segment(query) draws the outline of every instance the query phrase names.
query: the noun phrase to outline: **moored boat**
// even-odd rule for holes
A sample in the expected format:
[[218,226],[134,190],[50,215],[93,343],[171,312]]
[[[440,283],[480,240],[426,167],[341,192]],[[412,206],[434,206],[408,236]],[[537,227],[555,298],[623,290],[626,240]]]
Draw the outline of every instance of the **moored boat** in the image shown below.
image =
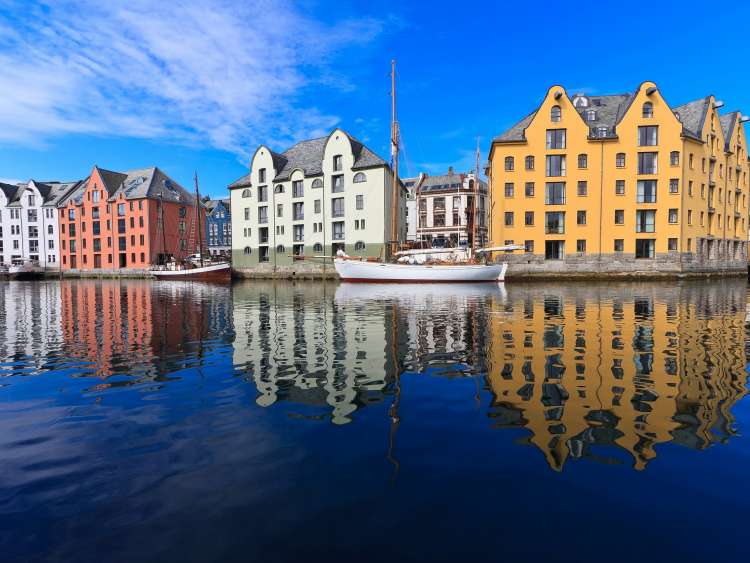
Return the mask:
[[503,282],[507,267],[506,263],[492,264],[402,264],[371,262],[339,257],[334,260],[334,266],[342,281],[355,282],[373,282],[412,283],[417,282],[438,283]]
[[225,281],[230,279],[231,275],[231,267],[229,263],[224,262],[201,266],[180,268],[176,267],[160,269],[153,269],[149,272],[158,279],[175,280],[192,280],[215,281]]

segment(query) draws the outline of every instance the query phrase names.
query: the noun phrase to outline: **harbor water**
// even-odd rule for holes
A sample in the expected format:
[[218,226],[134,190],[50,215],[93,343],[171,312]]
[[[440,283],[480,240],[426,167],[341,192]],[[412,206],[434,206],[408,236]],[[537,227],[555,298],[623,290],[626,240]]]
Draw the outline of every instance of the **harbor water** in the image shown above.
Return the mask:
[[9,561],[483,561],[730,561],[743,559],[750,499],[746,481],[750,460],[748,381],[748,286],[742,279],[630,283],[423,285],[242,282],[226,285],[138,280],[74,280],[0,283],[0,560]]

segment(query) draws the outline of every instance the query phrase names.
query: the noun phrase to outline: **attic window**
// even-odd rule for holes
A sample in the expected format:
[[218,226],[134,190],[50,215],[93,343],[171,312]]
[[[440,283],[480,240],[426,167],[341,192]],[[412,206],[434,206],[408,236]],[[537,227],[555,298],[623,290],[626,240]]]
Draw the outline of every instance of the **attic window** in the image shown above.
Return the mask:
[[607,137],[608,133],[608,131],[607,127],[596,127],[595,132],[596,136],[601,137]]
[[246,188],[242,192],[242,198],[247,198],[251,197],[251,190]]
[[597,117],[597,112],[594,110],[587,110],[586,113],[586,117],[587,121],[595,121]]
[[585,95],[579,94],[574,97],[573,100],[574,107],[579,108],[585,108],[589,106],[589,100]]
[[311,187],[312,188],[322,188],[323,186],[323,182],[320,178],[313,180]]
[[556,105],[552,106],[550,116],[552,122],[559,122],[561,119],[561,110],[560,106]]
[[645,118],[653,118],[653,104],[650,102],[645,102],[642,107],[642,117]]

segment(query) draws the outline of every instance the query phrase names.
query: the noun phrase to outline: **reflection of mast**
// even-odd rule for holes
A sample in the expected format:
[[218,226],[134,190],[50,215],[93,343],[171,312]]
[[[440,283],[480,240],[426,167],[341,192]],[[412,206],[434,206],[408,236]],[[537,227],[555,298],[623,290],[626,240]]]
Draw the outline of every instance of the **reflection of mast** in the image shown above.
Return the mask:
[[394,466],[392,481],[395,481],[400,468],[400,464],[393,454],[395,443],[395,435],[400,423],[399,409],[400,399],[400,368],[398,360],[397,339],[398,335],[397,322],[397,317],[398,311],[397,304],[394,300],[392,307],[391,330],[391,347],[392,363],[394,371],[394,396],[393,401],[389,409],[389,414],[391,422],[390,426],[387,456],[388,461]]

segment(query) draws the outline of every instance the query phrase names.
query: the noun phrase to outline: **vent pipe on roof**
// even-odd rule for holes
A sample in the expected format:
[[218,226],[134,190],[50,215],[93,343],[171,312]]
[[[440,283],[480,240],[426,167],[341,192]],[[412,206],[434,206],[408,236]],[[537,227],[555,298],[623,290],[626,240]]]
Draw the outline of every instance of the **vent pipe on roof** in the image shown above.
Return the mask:
[[656,91],[657,93],[657,88],[655,87],[650,87],[646,90],[646,94],[649,96],[653,95]]
[[724,106],[724,102],[722,101],[716,100],[713,107],[716,109],[720,108]]

